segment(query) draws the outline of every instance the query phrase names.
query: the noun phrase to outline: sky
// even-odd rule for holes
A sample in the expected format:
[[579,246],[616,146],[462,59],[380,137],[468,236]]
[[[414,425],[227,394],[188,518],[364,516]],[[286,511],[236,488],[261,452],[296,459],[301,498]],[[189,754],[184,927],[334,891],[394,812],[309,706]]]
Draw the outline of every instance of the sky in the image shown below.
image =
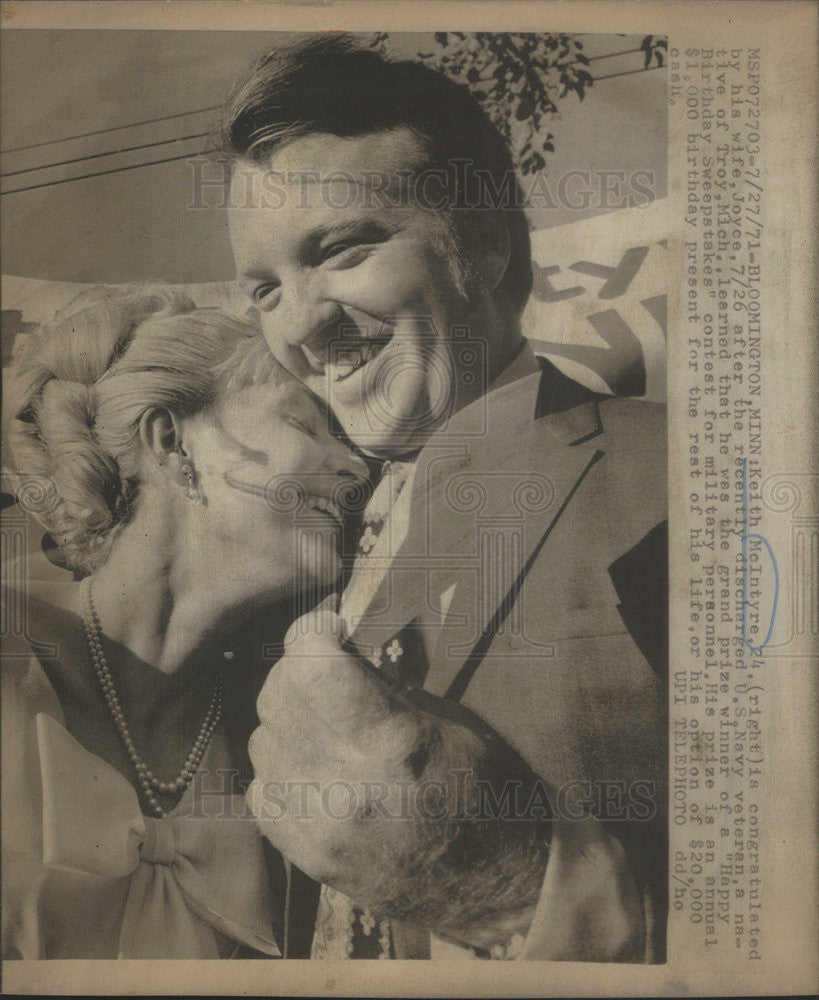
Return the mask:
[[[251,59],[285,37],[282,33],[182,31],[4,31],[1,38],[3,118],[2,192],[31,189],[2,195],[3,273],[58,281],[111,282],[157,279],[175,282],[206,282],[232,278],[232,264],[224,210],[190,208],[193,173],[185,158],[203,148],[202,134],[214,125],[216,112],[199,110],[220,105]],[[648,171],[653,177],[647,184],[659,198],[665,194],[667,131],[666,73],[662,70],[642,72],[642,54],[627,51],[639,46],[639,36],[581,36],[597,82],[581,104],[572,94],[560,103],[561,116],[550,125],[556,148],[547,165],[546,187],[554,202],[557,183],[572,171]],[[601,208],[578,209],[541,199],[531,218],[534,229],[543,229],[596,215]],[[433,48],[429,34],[391,34],[389,44],[397,52],[409,56]],[[117,172],[61,183],[64,179],[117,168]],[[104,156],[98,155],[150,143],[158,145]],[[181,158],[149,167],[141,163],[173,157]]]

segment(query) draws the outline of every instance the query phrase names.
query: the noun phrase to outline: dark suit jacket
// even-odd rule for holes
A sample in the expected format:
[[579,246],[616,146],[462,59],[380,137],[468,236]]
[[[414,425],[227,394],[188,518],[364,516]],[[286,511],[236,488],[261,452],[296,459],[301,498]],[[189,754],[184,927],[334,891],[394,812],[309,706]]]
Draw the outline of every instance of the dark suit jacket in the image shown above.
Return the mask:
[[571,814],[581,804],[601,822],[608,854],[624,848],[624,862],[614,861],[620,879],[633,878],[644,915],[630,917],[629,945],[594,945],[533,949],[533,957],[662,960],[666,902],[666,833],[667,742],[665,676],[667,668],[666,427],[664,406],[632,399],[604,397],[579,386],[541,358],[539,371],[494,391],[458,413],[421,451],[413,481],[408,534],[354,638],[362,648],[378,645],[446,593],[451,598],[443,627],[437,630],[423,687],[436,695],[457,698],[482,717],[521,754],[548,785],[559,807]]

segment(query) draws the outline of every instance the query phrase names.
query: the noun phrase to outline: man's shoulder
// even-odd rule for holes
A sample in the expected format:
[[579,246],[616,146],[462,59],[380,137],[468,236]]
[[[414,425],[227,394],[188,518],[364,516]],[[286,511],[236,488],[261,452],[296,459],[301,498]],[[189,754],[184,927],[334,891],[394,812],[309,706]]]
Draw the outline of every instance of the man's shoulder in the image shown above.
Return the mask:
[[538,360],[541,373],[541,378],[537,411],[538,417],[560,412],[594,401],[605,411],[614,413],[619,419],[630,419],[656,421],[665,420],[666,407],[664,403],[626,396],[615,396],[597,391],[567,375],[547,358],[539,355]]
[[667,517],[667,487],[668,459],[666,406],[661,403],[629,398],[609,398],[600,402],[601,448],[605,454],[605,461],[600,463],[607,505],[624,524],[634,522],[640,530]]
[[656,447],[665,452],[667,429],[667,408],[665,403],[625,397],[606,397],[598,402],[602,425],[609,441],[614,446],[621,445],[633,451],[637,447]]
[[546,358],[540,357],[539,361],[542,373],[536,418],[550,417],[582,407],[596,406],[601,430],[605,433],[605,449],[610,455],[621,451],[633,454],[637,451],[666,454],[667,408],[664,403],[636,398],[604,395],[567,376]]

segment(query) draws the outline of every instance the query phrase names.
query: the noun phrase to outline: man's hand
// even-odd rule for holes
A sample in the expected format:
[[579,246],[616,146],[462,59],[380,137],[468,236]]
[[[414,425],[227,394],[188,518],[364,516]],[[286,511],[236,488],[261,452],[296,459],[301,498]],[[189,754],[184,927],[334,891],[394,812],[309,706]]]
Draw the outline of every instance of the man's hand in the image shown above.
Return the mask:
[[[419,924],[460,941],[487,948],[526,928],[539,894],[547,857],[548,823],[512,815],[536,778],[521,758],[478,718],[459,705],[418,690],[395,692],[371,665],[343,649],[339,619],[327,602],[295,623],[286,640],[286,653],[267,678],[257,703],[261,725],[251,737],[250,752],[256,776],[247,796],[264,834],[289,859],[316,880],[327,883],[381,914]],[[497,805],[511,788],[519,794],[505,803],[506,815],[497,816]]]

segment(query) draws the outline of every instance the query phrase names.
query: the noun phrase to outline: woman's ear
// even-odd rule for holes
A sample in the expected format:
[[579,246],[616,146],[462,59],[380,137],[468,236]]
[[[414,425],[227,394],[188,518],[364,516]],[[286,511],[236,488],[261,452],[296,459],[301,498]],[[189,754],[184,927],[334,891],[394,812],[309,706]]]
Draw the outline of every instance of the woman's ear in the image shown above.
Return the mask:
[[139,434],[145,453],[151,457],[168,481],[184,488],[186,497],[193,501],[204,502],[196,484],[196,475],[188,452],[183,446],[181,435],[181,421],[174,413],[162,408],[156,408],[145,413],[140,421]]
[[181,444],[179,423],[177,417],[168,410],[161,408],[156,408],[147,411],[142,416],[139,427],[139,435],[141,444],[153,457],[159,465],[165,465],[172,455],[178,452]]

